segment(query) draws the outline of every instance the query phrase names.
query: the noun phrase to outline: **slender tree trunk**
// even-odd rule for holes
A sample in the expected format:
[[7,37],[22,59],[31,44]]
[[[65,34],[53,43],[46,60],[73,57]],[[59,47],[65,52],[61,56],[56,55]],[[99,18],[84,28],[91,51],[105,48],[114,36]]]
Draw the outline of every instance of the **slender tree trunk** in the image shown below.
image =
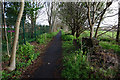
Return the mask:
[[118,25],[116,38],[116,42],[119,42],[120,34],[120,7],[119,5],[119,10],[118,21]]
[[80,34],[78,30],[76,33],[76,38],[78,38]]
[[74,37],[75,32],[73,28],[72,30],[72,34]]
[[93,24],[90,28],[90,38],[92,38],[94,34],[94,28]]
[[51,31],[52,29],[51,30],[52,26],[50,22],[49,25],[49,33],[53,32]]
[[108,8],[104,9],[104,11],[101,16],[100,19],[100,20],[96,29],[95,34],[95,38],[97,38],[97,36],[98,30],[102,21],[104,15],[107,9]]
[[120,26],[119,28],[120,25],[118,25],[117,33],[116,38],[116,42],[119,42],[120,34]]
[[113,2],[109,2],[109,4],[108,2],[105,9],[104,9],[102,14],[101,15],[100,20],[97,27],[95,34],[95,38],[97,38],[97,36],[98,30],[102,21],[104,15],[106,11],[110,6],[112,3]]
[[24,0],[21,0],[21,4],[20,11],[18,15],[18,16],[15,26],[16,26],[15,31],[14,41],[12,50],[12,54],[10,62],[10,66],[7,68],[9,72],[10,71],[11,71],[15,70],[16,66],[16,62],[15,57],[16,59],[16,49],[18,41],[19,35],[19,29],[20,23],[22,16],[24,8]]
[[4,29],[5,35],[7,46],[7,54],[10,58],[9,49],[8,39],[6,27],[6,22],[4,12],[5,6],[4,8],[2,7],[3,8],[3,12],[4,24]]
[[[9,50],[12,50],[12,42],[13,40],[12,35],[12,31],[10,33],[11,39],[11,49]],[[11,26],[11,31],[12,29],[12,28]]]
[[89,1],[87,5],[88,10],[87,17],[88,15],[88,20],[90,27],[90,38],[92,38],[94,33],[94,23],[92,23],[91,17],[89,16],[91,16],[90,12],[90,8]]
[[32,25],[31,32],[31,38],[33,38],[34,34],[34,19],[35,18],[31,17],[31,27]]
[[4,17],[3,12],[3,4],[4,3],[0,2],[1,6],[0,5],[1,9],[2,13],[1,11],[2,14],[2,18],[1,16],[2,20],[2,26],[1,24],[2,29],[2,40],[5,40],[5,35],[3,34],[5,34],[3,26],[4,26],[3,21],[4,20],[3,15]]
[[31,38],[33,38],[34,32],[34,20],[35,19],[31,18],[31,23],[32,27],[31,32]]

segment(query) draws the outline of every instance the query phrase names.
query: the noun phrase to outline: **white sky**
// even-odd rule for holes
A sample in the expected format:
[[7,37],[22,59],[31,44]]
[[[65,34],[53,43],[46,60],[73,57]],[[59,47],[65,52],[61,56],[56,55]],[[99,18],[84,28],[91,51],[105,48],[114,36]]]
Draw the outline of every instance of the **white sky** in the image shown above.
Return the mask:
[[[108,23],[109,25],[115,25],[118,24],[118,15],[106,18],[102,21],[101,26],[99,27],[108,26]],[[48,23],[47,18],[49,18],[47,17],[47,13],[46,13],[45,8],[42,9],[42,12],[45,11],[44,14],[40,14],[39,18],[37,19],[37,24],[41,24],[41,25],[49,25],[49,23]],[[108,11],[105,13],[105,16],[110,16],[110,15],[114,15],[115,14],[118,13],[118,2],[117,1],[112,3],[112,5],[109,7],[110,11],[109,12]],[[107,24],[107,25],[106,24]]]
[[[114,15],[116,16],[108,17],[106,18],[102,21],[101,26],[108,26],[105,24],[113,25],[117,25],[118,23],[118,15]],[[113,15],[117,13],[118,13],[118,2],[113,2],[111,6],[109,7],[110,11],[108,13],[108,10],[105,14],[105,16],[108,16]]]

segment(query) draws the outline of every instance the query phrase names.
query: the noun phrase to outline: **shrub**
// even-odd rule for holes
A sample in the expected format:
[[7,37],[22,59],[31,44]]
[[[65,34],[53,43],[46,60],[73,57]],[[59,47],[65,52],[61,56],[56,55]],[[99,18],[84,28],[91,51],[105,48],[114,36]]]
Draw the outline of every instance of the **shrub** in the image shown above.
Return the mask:
[[65,41],[70,41],[76,38],[74,37],[76,36],[70,35],[62,35],[62,40]]
[[58,32],[53,32],[51,33],[46,33],[38,36],[36,40],[38,43],[43,44],[52,39],[57,33]]
[[27,42],[26,41],[26,45],[20,45],[18,50],[17,53],[21,55],[27,56],[32,53],[33,55],[34,51],[33,48],[34,50],[34,46]]
[[[21,61],[28,60],[30,62],[29,60],[34,61],[32,60],[36,59],[39,54],[40,53],[35,53],[34,48],[34,46],[27,42],[26,41],[26,45],[20,45],[18,51],[16,52],[20,55],[17,57],[23,60]],[[21,62],[17,63],[20,64],[20,63]]]
[[26,45],[20,45],[18,51],[17,49],[16,60],[16,69],[13,71],[9,73],[10,72],[4,71],[2,73],[2,78],[3,80],[16,79],[17,77],[17,80],[19,79],[18,76],[22,73],[21,70],[22,69],[24,69],[31,64],[32,64],[32,61],[36,59],[39,54],[40,53],[35,53],[34,49],[34,45],[33,47],[30,43],[26,42]]
[[43,35],[39,35],[36,40],[37,42],[42,44],[45,43],[45,39],[46,37],[47,39],[46,34],[41,34]]

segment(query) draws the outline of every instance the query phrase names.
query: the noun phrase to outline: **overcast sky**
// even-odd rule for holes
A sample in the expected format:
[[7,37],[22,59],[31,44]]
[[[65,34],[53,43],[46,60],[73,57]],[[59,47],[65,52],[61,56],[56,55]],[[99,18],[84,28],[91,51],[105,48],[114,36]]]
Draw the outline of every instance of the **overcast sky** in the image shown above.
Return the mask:
[[[110,25],[114,25],[118,24],[118,15],[115,16],[106,18],[102,21],[101,26],[103,27],[104,26],[108,26],[108,23]],[[113,2],[111,6],[108,8],[110,9],[108,13],[108,10],[105,14],[105,16],[108,16],[113,15],[117,13],[118,13],[118,2]],[[49,25],[47,19],[47,13],[43,11],[45,11],[45,7],[44,9],[43,7],[42,12],[44,12],[44,14],[40,14],[39,18],[37,20],[37,24],[45,25]]]

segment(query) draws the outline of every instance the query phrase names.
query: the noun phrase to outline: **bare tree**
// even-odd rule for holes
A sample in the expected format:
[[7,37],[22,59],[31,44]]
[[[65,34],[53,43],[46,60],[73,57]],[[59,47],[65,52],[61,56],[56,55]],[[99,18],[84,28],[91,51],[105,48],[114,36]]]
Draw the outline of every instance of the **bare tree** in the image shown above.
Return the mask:
[[72,35],[74,35],[76,32],[76,37],[79,37],[80,33],[82,33],[85,29],[87,18],[87,12],[86,14],[87,10],[85,6],[85,3],[79,2],[67,2],[65,3],[61,3],[60,6],[59,15],[60,13],[59,17],[62,21],[62,22],[68,26],[69,26],[72,31]]
[[86,3],[87,7],[88,11],[87,10],[88,14],[87,12],[88,18],[88,19],[90,30],[90,37],[91,39],[94,35],[94,27],[96,23],[97,25],[96,32],[95,33],[95,37],[97,37],[97,33],[100,26],[101,22],[103,19],[103,17],[105,13],[112,3],[113,2],[105,2],[107,3],[99,2],[91,2],[93,3],[88,2]]
[[19,35],[19,28],[21,19],[23,14],[24,8],[24,0],[21,0],[21,5],[20,9],[17,20],[15,26],[15,30],[14,41],[12,51],[12,57],[11,55],[10,66],[7,68],[10,72],[11,71],[15,70],[16,66],[16,59],[15,61],[16,55],[16,49],[18,41]]
[[57,7],[55,2],[47,2],[46,5],[46,9],[48,17],[48,22],[50,27],[49,32],[53,32],[53,28],[55,27],[53,27],[54,25],[54,24],[56,17],[57,11]]

